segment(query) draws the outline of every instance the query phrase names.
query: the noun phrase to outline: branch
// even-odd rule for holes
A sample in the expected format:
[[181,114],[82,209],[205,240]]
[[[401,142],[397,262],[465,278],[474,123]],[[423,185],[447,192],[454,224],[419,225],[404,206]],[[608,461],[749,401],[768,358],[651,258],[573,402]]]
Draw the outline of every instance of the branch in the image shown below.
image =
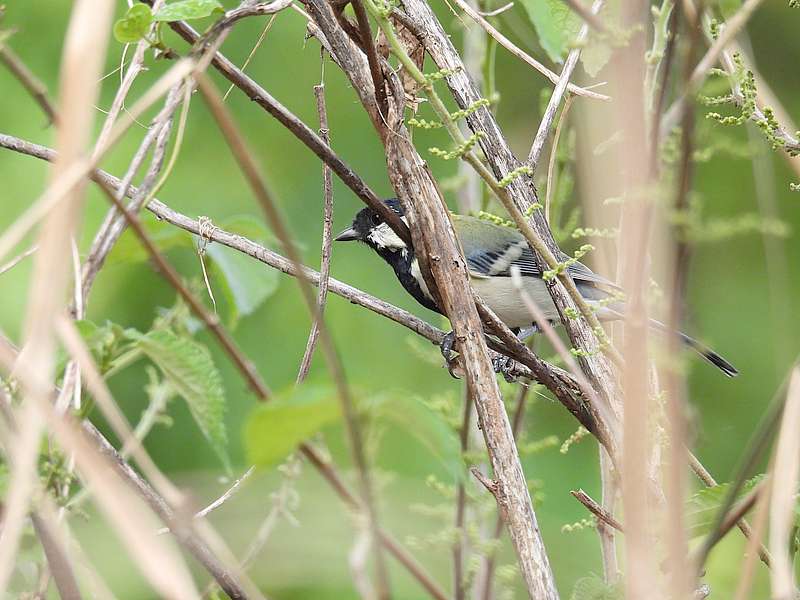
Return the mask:
[[0,60],[9,70],[12,74],[22,85],[34,99],[48,118],[49,123],[57,123],[55,108],[49,99],[46,86],[33,74],[11,48],[0,42]]
[[[313,321],[297,378],[298,383],[304,380],[308,372],[319,332],[319,320],[323,317],[328,294],[330,275],[330,267],[332,236],[333,206],[333,195],[331,171],[327,164],[323,163],[323,185],[324,207],[321,260],[319,287],[317,299],[317,313]],[[324,90],[324,82],[314,87],[314,92],[320,124],[320,136],[326,144],[330,145],[330,138]],[[321,63],[325,57],[321,55]]]
[[601,521],[620,532],[624,531],[623,526],[610,514],[605,511],[600,505],[581,489],[577,490],[573,490],[569,493],[574,497]]
[[[575,42],[575,46],[569,53],[557,83],[552,93],[529,152],[527,163],[531,168],[536,168],[542,151],[564,94],[567,90],[569,81],[582,51],[582,45],[588,36],[589,26],[588,21],[580,29]],[[601,10],[605,0],[595,0],[591,9],[593,16]]]
[[[477,23],[492,37],[501,45],[517,57],[544,75],[554,84],[558,84],[560,80],[560,76],[552,71],[518,47],[495,28],[477,11],[473,8],[464,0],[454,0],[455,3],[471,18]],[[607,101],[610,100],[610,97],[569,83],[567,88],[570,92],[580,96]]]
[[368,18],[362,0],[351,0],[351,5],[356,16],[361,40],[367,57],[369,68],[373,83],[376,102],[381,116],[385,119],[388,108],[388,104],[382,71],[377,53],[374,39],[372,35]]
[[[557,280],[570,289],[569,293],[559,285],[550,286],[549,290],[574,347],[583,349],[578,361],[604,404],[595,410],[615,412],[611,399],[618,397],[616,381],[611,366],[604,356],[597,334],[603,334],[602,329],[595,330],[580,319],[570,319],[565,314],[579,309],[573,300],[581,301],[571,277],[567,275]],[[404,5],[406,11],[424,34],[426,49],[439,69],[453,73],[445,79],[459,107],[465,109],[481,99],[481,95],[465,72],[463,62],[428,5],[421,0],[405,0]],[[529,177],[516,177],[505,187],[499,190],[499,196],[522,232],[540,256],[540,249],[549,252],[548,261],[561,254],[541,211],[534,209],[539,199]],[[481,134],[479,143],[495,178],[500,179],[515,171],[520,165],[510,148],[491,111],[482,108],[474,111],[465,118],[472,131]],[[612,433],[611,442],[614,448],[618,447],[618,417],[606,425]],[[583,302],[582,311],[591,320],[593,316]],[[505,199],[510,200],[514,207],[507,206]],[[520,219],[520,213],[532,217]],[[616,449],[609,452],[616,457]],[[540,265],[549,264],[543,260]]]
[[[480,572],[480,581],[475,587],[476,592],[480,591],[480,599],[485,600],[492,600],[492,587],[498,552],[498,545],[503,529],[503,520],[502,515],[498,509],[494,527],[490,539],[494,544],[494,549],[486,553],[482,559],[482,566]],[[527,399],[531,385],[519,385],[512,421],[512,433],[517,440],[522,427]]]
[[[466,380],[474,399],[498,486],[498,501],[507,516],[506,522],[530,596],[544,599],[557,598],[553,577],[511,431],[510,426],[489,358],[465,265],[446,207],[432,175],[415,149],[403,124],[404,100],[402,85],[396,75],[391,74],[392,103],[389,108],[388,123],[391,134],[382,139],[386,147],[388,173],[395,191],[406,209],[416,254],[423,266],[423,275],[432,279],[439,296],[439,305],[450,320],[466,372]],[[365,108],[371,99],[362,84],[367,77],[368,67],[354,50],[324,0],[309,0],[307,6],[311,17],[322,31],[341,65],[348,64],[347,75]],[[387,18],[378,16],[379,25],[391,43],[393,34]],[[377,10],[372,1],[366,0],[366,6],[375,17]]]

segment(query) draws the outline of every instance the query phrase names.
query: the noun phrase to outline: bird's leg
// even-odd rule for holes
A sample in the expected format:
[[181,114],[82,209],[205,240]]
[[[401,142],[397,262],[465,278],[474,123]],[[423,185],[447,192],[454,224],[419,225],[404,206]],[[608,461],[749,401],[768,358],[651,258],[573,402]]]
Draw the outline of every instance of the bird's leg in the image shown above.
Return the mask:
[[[516,360],[501,354],[493,358],[493,366],[495,373],[502,374],[505,380],[510,383],[517,382],[517,377],[512,373],[516,364]],[[532,327],[523,329],[515,328],[511,330],[517,338],[523,341],[532,335],[540,331],[538,327],[534,324]]]
[[453,370],[455,363],[453,359],[453,350],[455,343],[455,333],[452,329],[444,336],[440,345],[440,350],[445,360],[448,370],[452,377],[458,379]]
[[502,374],[505,380],[510,383],[514,383],[517,379],[513,372],[516,362],[511,358],[501,354],[497,354],[493,360],[493,368],[495,373]]

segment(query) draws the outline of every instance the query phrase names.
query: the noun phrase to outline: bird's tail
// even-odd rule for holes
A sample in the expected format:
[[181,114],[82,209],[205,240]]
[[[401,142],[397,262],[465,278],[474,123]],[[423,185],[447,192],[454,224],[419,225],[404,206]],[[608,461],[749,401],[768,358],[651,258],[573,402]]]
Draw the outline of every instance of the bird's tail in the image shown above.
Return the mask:
[[[708,347],[682,332],[678,332],[681,339],[686,345],[695,351],[707,361],[716,367],[729,377],[734,377],[739,374],[738,370],[729,362],[717,353]],[[663,327],[661,323],[657,323]]]
[[[710,348],[693,338],[682,332],[678,331],[678,334],[684,344],[699,354],[700,356],[723,372],[727,377],[736,377],[740,372],[728,361]],[[624,318],[623,307],[619,305],[615,305],[612,307],[607,307],[601,310],[607,311],[616,318],[620,319]],[[655,319],[650,319],[650,326],[654,329],[667,333],[671,330],[663,323]]]

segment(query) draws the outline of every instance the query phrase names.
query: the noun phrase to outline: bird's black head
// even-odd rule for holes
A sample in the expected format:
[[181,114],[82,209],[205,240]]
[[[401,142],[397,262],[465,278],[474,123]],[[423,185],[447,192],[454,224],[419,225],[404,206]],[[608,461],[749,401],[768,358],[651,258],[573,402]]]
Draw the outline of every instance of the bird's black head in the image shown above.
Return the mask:
[[[367,207],[359,211],[356,215],[351,226],[336,236],[335,241],[361,241],[380,251],[388,251],[393,252],[406,249],[406,245],[384,221],[380,215],[371,208]],[[385,205],[402,217],[404,212],[400,203],[395,197],[384,201]]]

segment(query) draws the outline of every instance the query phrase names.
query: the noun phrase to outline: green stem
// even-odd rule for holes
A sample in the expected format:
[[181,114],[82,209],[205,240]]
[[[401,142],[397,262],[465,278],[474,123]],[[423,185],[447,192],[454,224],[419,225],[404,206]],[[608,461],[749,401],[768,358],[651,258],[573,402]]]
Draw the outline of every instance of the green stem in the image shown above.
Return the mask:
[[137,361],[139,358],[143,357],[143,353],[141,349],[137,347],[135,347],[126,352],[115,359],[112,362],[108,370],[104,373],[104,377],[108,379]]

